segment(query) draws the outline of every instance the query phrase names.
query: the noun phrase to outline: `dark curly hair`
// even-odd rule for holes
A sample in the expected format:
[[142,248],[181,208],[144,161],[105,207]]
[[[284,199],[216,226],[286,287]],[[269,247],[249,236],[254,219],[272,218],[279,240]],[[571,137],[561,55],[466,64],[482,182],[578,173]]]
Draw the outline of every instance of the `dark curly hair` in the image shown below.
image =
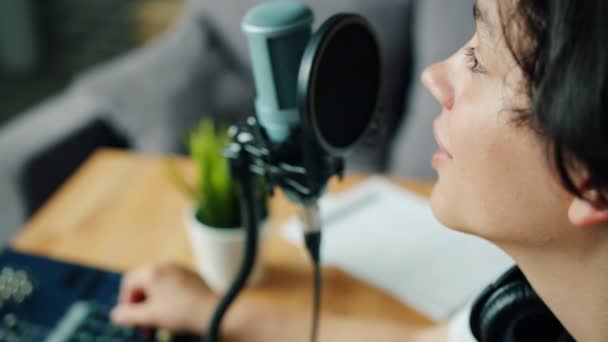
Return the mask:
[[[508,9],[500,5],[500,10],[507,44],[527,81],[526,90],[531,100],[531,108],[521,112],[519,119],[527,122],[547,140],[549,155],[565,188],[577,196],[585,198],[596,206],[608,206],[608,102],[608,0],[516,0],[516,5]],[[583,169],[589,177],[587,184],[575,184],[571,171],[575,169]],[[594,189],[599,193],[599,198],[584,197],[584,192]]]

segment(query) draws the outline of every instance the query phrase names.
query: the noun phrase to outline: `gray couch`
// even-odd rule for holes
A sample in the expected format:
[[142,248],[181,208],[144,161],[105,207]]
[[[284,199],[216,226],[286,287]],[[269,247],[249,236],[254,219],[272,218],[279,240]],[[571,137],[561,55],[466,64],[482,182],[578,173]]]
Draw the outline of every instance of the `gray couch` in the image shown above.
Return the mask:
[[[20,176],[27,161],[92,120],[101,119],[107,122],[121,135],[126,136],[134,149],[142,152],[169,153],[179,151],[184,134],[203,115],[210,115],[221,121],[230,122],[252,112],[253,88],[246,69],[247,58],[239,60],[226,51],[234,51],[234,47],[227,46],[217,31],[223,12],[209,4],[216,3],[199,0],[189,0],[187,11],[173,28],[154,43],[87,72],[76,79],[68,89],[30,109],[0,129],[0,241],[7,241],[27,219]],[[473,0],[419,0],[412,9],[407,1],[387,0],[386,8],[369,6],[370,2],[361,0],[352,2],[337,0],[335,6],[322,9],[327,13],[349,9],[353,4],[369,11],[372,21],[395,20],[390,17],[391,9],[411,8],[414,26],[402,22],[395,23],[407,36],[390,32],[380,32],[381,36],[390,38],[389,44],[404,44],[406,48],[399,50],[401,55],[391,56],[395,69],[387,71],[394,74],[405,73],[399,77],[408,78],[408,57],[414,57],[413,69],[417,75],[423,66],[450,54],[467,39],[472,30],[470,10]],[[402,94],[399,103],[404,106],[405,117],[392,140],[362,150],[353,162],[356,169],[366,171],[383,171],[411,178],[433,178],[434,174],[429,165],[430,156],[435,147],[430,131],[432,119],[441,109],[418,83],[414,82],[411,87],[393,87]],[[234,1],[238,15],[251,5],[245,0]],[[240,35],[237,27],[227,34]],[[313,6],[321,6],[322,0],[312,1]],[[408,37],[413,27],[413,39]],[[382,160],[382,155],[389,156],[388,160]]]

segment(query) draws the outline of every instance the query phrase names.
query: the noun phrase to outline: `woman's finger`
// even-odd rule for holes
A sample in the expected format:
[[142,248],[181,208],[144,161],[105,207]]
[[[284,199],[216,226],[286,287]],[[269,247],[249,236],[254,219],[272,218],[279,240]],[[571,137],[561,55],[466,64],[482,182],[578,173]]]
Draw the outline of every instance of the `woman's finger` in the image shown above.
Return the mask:
[[157,323],[150,305],[142,304],[122,304],[113,309],[110,315],[113,322],[122,326],[156,326]]
[[146,288],[152,283],[156,273],[156,266],[148,265],[133,270],[124,275],[122,279],[119,295],[119,303],[123,304],[127,303],[140,302],[145,299]]

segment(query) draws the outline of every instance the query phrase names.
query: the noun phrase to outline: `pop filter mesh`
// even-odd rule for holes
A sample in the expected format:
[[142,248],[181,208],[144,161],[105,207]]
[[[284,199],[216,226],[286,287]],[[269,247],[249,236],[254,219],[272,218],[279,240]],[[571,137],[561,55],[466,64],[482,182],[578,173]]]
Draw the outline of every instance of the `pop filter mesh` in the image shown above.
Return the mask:
[[318,45],[313,54],[314,60],[308,85],[306,118],[323,148],[334,154],[342,154],[352,147],[364,134],[374,114],[380,85],[380,55],[377,40],[369,25],[360,17],[347,15],[340,19],[330,20],[317,33],[324,36],[317,41]]

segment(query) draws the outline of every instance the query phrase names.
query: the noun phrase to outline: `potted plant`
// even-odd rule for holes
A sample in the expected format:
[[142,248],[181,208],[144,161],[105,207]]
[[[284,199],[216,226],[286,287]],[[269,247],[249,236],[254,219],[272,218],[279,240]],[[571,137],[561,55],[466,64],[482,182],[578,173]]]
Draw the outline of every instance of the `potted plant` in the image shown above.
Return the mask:
[[[229,164],[221,152],[229,141],[227,129],[217,129],[211,120],[204,120],[191,131],[186,142],[190,156],[194,163],[198,180],[196,185],[189,184],[174,166],[170,167],[172,177],[177,186],[193,200],[193,206],[185,215],[185,225],[191,244],[199,273],[213,291],[220,293],[225,292],[233,281],[241,265],[246,233],[241,223],[240,202],[236,184],[230,175]],[[261,279],[263,265],[258,258],[250,279],[250,286]],[[266,230],[266,194],[260,190],[263,215],[260,224],[261,234]]]

